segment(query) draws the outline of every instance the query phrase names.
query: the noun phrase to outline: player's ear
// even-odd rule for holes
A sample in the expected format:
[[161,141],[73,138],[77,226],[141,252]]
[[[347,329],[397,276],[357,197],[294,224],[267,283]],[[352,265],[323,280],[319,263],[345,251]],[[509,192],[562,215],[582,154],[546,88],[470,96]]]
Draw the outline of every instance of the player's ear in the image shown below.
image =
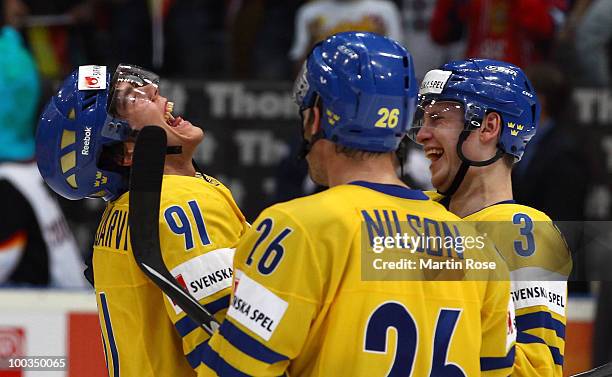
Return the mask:
[[502,123],[501,116],[495,112],[490,113],[486,114],[485,118],[480,128],[480,133],[479,135],[480,139],[483,143],[487,143],[492,140],[497,141],[501,132]]
[[314,106],[312,109],[312,117],[311,130],[313,135],[317,133],[320,129],[321,125],[320,121],[321,119],[321,110],[320,106]]

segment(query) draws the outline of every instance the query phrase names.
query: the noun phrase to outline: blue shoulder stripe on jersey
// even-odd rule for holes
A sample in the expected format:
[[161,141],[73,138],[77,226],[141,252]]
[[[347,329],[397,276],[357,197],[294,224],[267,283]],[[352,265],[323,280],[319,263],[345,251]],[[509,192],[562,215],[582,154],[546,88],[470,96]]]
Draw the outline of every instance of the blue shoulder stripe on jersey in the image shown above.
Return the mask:
[[[181,337],[184,337],[190,333],[190,332],[199,327],[199,325],[197,324],[187,316],[183,317],[183,318],[176,322],[175,326],[177,330]],[[210,303],[204,305],[204,308],[210,313],[214,315],[221,310],[229,307],[229,302],[231,294],[228,294]]]
[[219,376],[228,377],[249,377],[249,375],[244,373],[237,369],[220,357],[220,355],[209,346],[208,341],[207,341],[198,346],[196,350],[199,350],[199,358],[196,363],[189,359],[189,354],[188,359],[191,365],[194,369],[200,364],[200,360],[211,369]]
[[364,187],[389,195],[405,199],[420,200],[429,200],[429,197],[420,190],[413,190],[406,187],[391,184],[387,184],[375,183],[363,181],[353,181],[348,184]]
[[560,351],[557,347],[550,346],[546,344],[544,340],[534,335],[526,333],[520,332],[517,335],[517,343],[527,344],[538,343],[547,345],[550,351],[555,364],[563,366],[564,358]]
[[526,330],[538,328],[544,328],[554,330],[559,338],[565,339],[565,325],[561,322],[552,317],[552,315],[548,312],[540,311],[516,316],[516,326],[518,331],[522,332]]
[[232,345],[246,354],[258,360],[268,364],[273,364],[288,359],[288,357],[278,353],[261,344],[261,343],[244,332],[228,320],[225,320],[219,330],[220,334]]
[[514,345],[508,353],[506,357],[480,357],[480,367],[481,371],[485,371],[501,369],[510,368],[514,364],[515,354],[515,348]]

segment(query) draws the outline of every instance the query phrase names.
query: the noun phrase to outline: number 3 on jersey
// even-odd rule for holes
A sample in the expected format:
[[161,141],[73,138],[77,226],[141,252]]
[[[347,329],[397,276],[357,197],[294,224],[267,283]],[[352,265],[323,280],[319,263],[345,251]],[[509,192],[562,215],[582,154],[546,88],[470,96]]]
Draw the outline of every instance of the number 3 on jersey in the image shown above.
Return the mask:
[[[292,228],[285,228],[270,242],[264,252],[258,258],[257,268],[260,273],[264,275],[270,275],[278,266],[283,257],[285,249],[281,242],[285,238],[292,232]],[[261,234],[255,243],[247,258],[246,263],[249,266],[253,264],[255,251],[258,247],[271,233],[274,223],[271,218],[265,218],[258,226],[256,230]]]
[[[411,376],[416,355],[418,340],[418,331],[417,324],[408,310],[403,304],[396,302],[386,302],[377,307],[370,316],[365,328],[364,351],[371,353],[387,353],[388,329],[392,326],[396,331],[396,336],[394,360],[386,377],[406,377]],[[465,372],[456,364],[447,362],[448,351],[461,310],[457,309],[440,309],[435,329],[431,370],[429,374],[430,377],[466,377]]]
[[519,230],[520,235],[524,237],[522,240],[518,239],[514,241],[514,248],[517,254],[521,256],[526,257],[530,256],[534,254],[536,245],[533,233],[534,224],[532,219],[526,214],[522,213],[516,213],[513,217],[513,224],[521,226]]

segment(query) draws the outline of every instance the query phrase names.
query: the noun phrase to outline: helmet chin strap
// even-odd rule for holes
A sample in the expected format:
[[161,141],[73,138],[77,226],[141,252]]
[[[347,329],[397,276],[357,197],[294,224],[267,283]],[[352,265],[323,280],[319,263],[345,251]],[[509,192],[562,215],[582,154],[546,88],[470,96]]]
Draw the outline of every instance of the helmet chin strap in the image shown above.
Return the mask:
[[182,146],[178,145],[180,146],[167,146],[166,153],[167,155],[174,154],[181,154],[182,152]]
[[302,136],[303,138],[301,146],[298,155],[298,159],[305,159],[308,154],[309,153],[316,142],[324,138],[324,133],[321,128],[321,130],[317,131],[312,137],[310,141],[306,139]]
[[[297,157],[299,161],[305,159],[308,154],[311,150],[315,143],[321,139],[325,138],[325,135],[321,126],[315,134],[313,134],[310,141],[304,137],[303,125],[304,121],[303,116],[301,111],[300,113],[300,119],[301,117],[300,128],[302,137],[302,141]],[[316,107],[319,100],[319,96],[315,99],[313,107]]]
[[[177,154],[181,154],[182,152],[182,146],[178,145],[179,146],[167,146],[166,153],[168,155]],[[137,130],[131,129],[128,137],[134,140],[135,140],[140,132],[140,130]]]
[[[178,145],[179,146],[167,146],[166,149],[166,155],[178,155],[182,154],[182,146]],[[192,165],[197,173],[203,174],[202,170],[196,162],[192,157]]]
[[409,138],[406,134],[402,139],[399,144],[397,150],[396,148],[395,155],[396,157],[400,166],[400,179],[403,179],[404,175],[404,169],[405,161],[407,157],[409,149]]
[[490,165],[502,157],[504,153],[498,145],[496,154],[489,159],[482,161],[474,161],[467,158],[463,152],[463,144],[469,135],[472,129],[464,129],[461,133],[456,147],[456,151],[462,162],[449,188],[445,191],[438,190],[438,193],[448,198],[447,203],[450,203],[450,199],[453,194],[455,194],[463,181],[470,166],[482,167]]

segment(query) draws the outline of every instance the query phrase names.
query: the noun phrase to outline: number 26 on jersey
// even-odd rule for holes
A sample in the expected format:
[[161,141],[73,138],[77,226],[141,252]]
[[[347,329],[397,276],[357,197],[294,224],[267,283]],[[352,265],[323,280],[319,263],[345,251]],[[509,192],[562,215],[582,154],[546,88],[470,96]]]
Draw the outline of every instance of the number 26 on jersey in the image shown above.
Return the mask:
[[[285,228],[280,232],[272,232],[274,227],[274,222],[272,218],[266,218],[257,226],[256,230],[260,235],[248,256],[245,265],[250,266],[256,263],[257,270],[263,275],[268,275],[275,271],[284,256],[285,248],[282,242],[293,230],[290,228]],[[261,252],[256,252],[259,246],[263,244],[266,240],[267,247]],[[271,241],[267,243],[266,239],[271,239]],[[271,233],[274,233],[271,237]]]

